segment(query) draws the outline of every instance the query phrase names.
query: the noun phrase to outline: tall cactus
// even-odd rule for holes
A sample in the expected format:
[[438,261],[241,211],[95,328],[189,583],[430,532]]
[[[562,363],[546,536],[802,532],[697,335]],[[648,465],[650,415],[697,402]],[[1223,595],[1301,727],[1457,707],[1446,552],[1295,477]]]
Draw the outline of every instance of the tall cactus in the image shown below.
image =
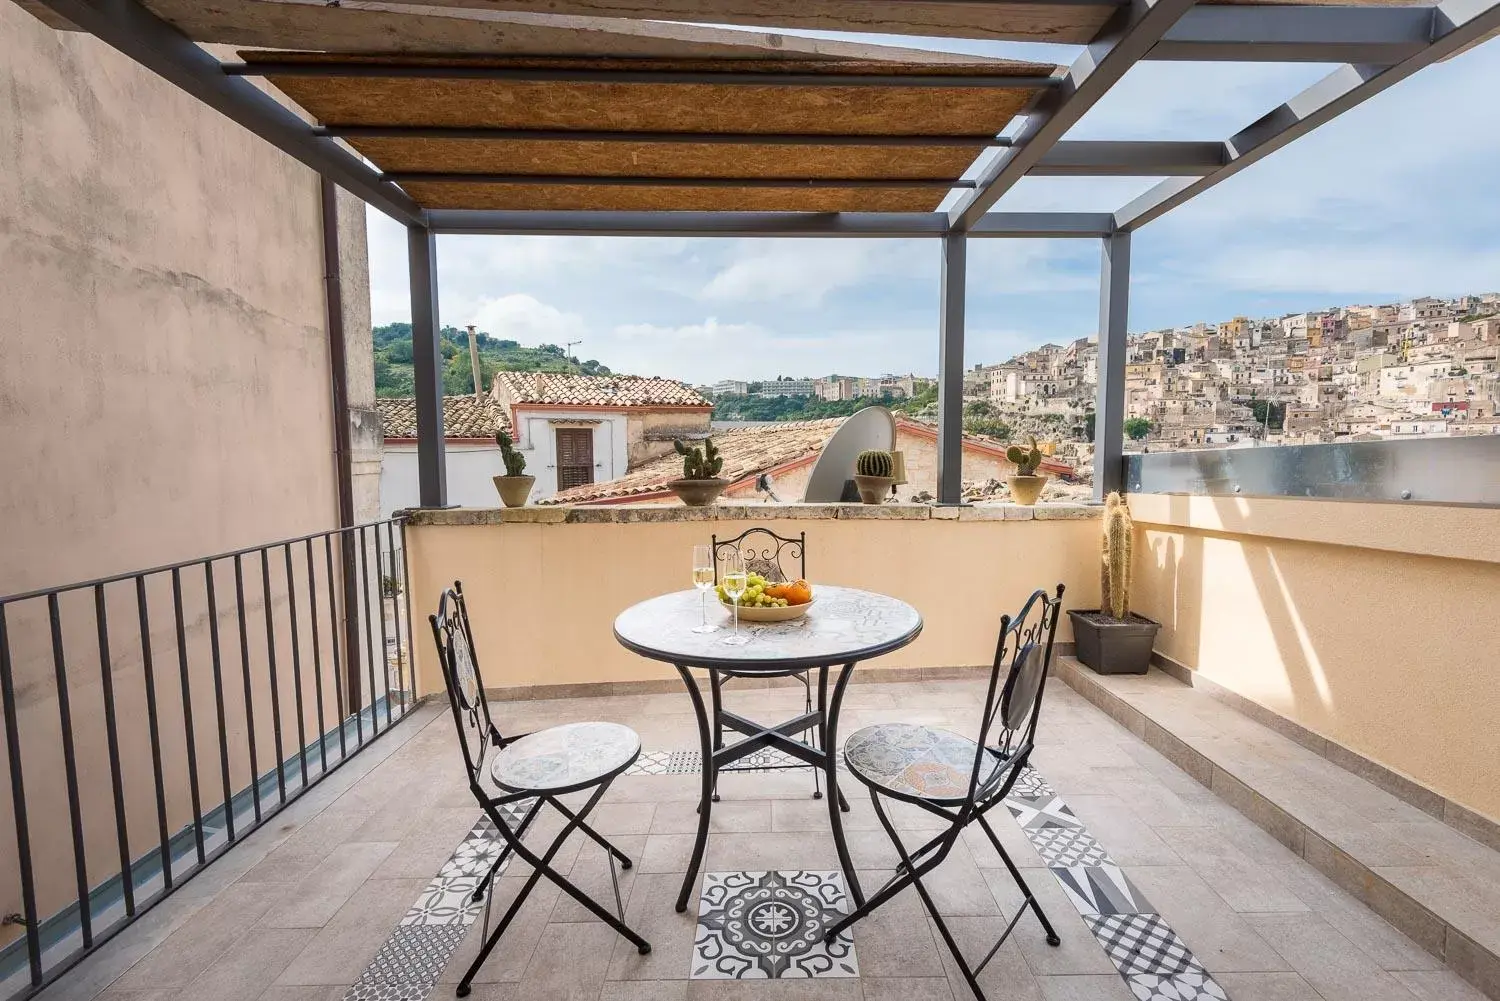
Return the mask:
[[715,479],[723,468],[723,458],[710,439],[705,439],[702,448],[689,446],[679,439],[674,439],[674,448],[678,454],[683,456],[684,479],[692,480]]
[[495,439],[500,449],[507,476],[516,477],[524,474],[526,463],[525,457],[513,447],[513,442],[506,430],[498,430]]
[[1101,570],[1101,598],[1103,610],[1114,619],[1124,621],[1129,617],[1129,596],[1132,580],[1133,523],[1128,506],[1118,492],[1112,492],[1107,497],[1104,511]]

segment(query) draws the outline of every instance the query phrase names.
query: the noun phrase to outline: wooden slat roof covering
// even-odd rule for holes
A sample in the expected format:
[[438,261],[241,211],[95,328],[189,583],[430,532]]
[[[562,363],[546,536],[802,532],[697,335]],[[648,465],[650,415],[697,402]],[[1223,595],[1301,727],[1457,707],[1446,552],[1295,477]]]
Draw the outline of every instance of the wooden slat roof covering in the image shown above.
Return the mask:
[[[934,137],[933,145],[881,146],[590,140],[407,136],[350,137],[347,142],[397,181],[423,207],[472,209],[888,212],[933,211],[976,156],[979,149],[945,142],[952,137],[993,138],[1037,96],[1036,79],[1053,73],[1053,65],[998,60],[929,64],[846,59],[473,58],[383,57],[253,50],[240,53],[248,64],[270,64],[265,77],[319,121],[331,126],[389,126],[634,133]],[[604,71],[705,74],[691,82],[623,82],[362,75],[301,76],[289,65],[490,68],[511,71]],[[888,76],[890,82],[837,84],[844,77]],[[765,85],[744,76],[795,75],[793,83],[768,76]],[[718,74],[736,74],[736,82],[716,83]],[[442,175],[441,179],[404,177],[413,173]],[[557,177],[556,184],[539,183],[536,177]],[[932,83],[952,75],[955,86]],[[901,77],[923,77],[903,85]]]

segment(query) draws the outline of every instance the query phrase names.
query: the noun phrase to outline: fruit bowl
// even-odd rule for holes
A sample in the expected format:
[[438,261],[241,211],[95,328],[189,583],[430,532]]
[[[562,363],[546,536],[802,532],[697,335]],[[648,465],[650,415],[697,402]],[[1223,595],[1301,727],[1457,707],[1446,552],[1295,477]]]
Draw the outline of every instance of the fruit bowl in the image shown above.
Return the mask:
[[[817,599],[794,605],[762,607],[741,605],[739,609],[739,617],[742,622],[779,622],[792,620],[803,617]],[[720,603],[727,613],[733,614],[733,606],[729,603],[721,600]]]

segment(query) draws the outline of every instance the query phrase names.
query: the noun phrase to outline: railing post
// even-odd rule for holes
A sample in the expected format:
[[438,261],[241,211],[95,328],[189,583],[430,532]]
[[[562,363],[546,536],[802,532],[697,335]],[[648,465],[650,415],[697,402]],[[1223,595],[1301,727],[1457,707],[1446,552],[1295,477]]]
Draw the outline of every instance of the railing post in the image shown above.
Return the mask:
[[1124,476],[1123,455],[1124,399],[1130,271],[1130,232],[1121,231],[1102,238],[1101,287],[1094,444],[1094,499],[1101,502],[1108,493],[1123,489]]
[[443,393],[442,378],[443,361],[440,349],[435,235],[429,229],[413,226],[408,228],[408,236],[414,387],[417,415],[419,483],[419,499],[422,507],[446,507],[446,480],[442,402]]
[[937,502],[943,505],[957,505],[962,501],[962,435],[965,300],[966,290],[966,233],[950,231],[942,240],[940,339],[939,353],[938,392]]

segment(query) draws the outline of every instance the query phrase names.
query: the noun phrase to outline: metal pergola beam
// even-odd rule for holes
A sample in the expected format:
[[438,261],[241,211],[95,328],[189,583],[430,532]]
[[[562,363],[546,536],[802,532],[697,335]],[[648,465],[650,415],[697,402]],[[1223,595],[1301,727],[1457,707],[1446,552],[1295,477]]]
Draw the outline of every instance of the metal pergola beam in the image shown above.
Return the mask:
[[1433,10],[1433,42],[1420,52],[1391,67],[1345,64],[1229,139],[1226,145],[1230,155],[1225,165],[1200,178],[1172,178],[1162,181],[1115,213],[1117,227],[1125,231],[1139,228],[1329,121],[1437,61],[1500,29],[1500,4],[1493,0],[1449,0]]
[[1433,39],[1435,7],[1278,6],[1274,5],[1224,6],[1199,6],[1187,12],[1145,56],[1149,60],[1348,63],[1390,65],[1419,54]]
[[1037,165],[1030,169],[1028,176],[1200,176],[1222,167],[1227,161],[1228,153],[1223,141],[1197,142],[1063,141],[1044,154]]
[[[881,213],[742,212],[530,211],[430,209],[427,223],[436,234],[606,236],[909,238],[940,238],[948,231],[945,213]],[[1109,234],[1115,227],[1111,213],[989,213],[969,235],[985,238],[1095,238]]]
[[171,25],[132,0],[36,0],[51,11],[94,36],[395,219],[409,224],[422,222],[422,210],[412,199],[361,161],[329,139],[315,137],[307,123],[249,81],[231,78],[221,72],[221,62]]
[[877,177],[821,178],[616,175],[579,175],[396,171],[382,175],[396,183],[454,183],[496,185],[555,185],[593,187],[714,188],[781,189],[890,189],[894,188],[935,189],[973,188],[975,181],[946,178]]
[[971,237],[1048,239],[1057,238],[1095,238],[1107,235],[1114,231],[1114,216],[1109,213],[1038,212],[1034,213],[1014,212],[989,212],[968,233]]
[[963,198],[948,214],[954,229],[971,230],[991,207],[1041,160],[1078,120],[1103,97],[1134,63],[1147,53],[1191,6],[1195,0],[1138,0],[1114,14],[1099,37],[1074,62],[1060,84],[1044,94],[1040,106],[1025,121],[1009,149],[983,170],[976,190]]
[[379,125],[327,125],[313,129],[316,135],[349,139],[372,138],[557,142],[747,145],[839,146],[906,148],[947,147],[980,149],[1010,145],[1010,139],[983,135],[890,135],[716,132],[591,130]]
[[1018,89],[1033,90],[1057,85],[1061,78],[1051,76],[975,74],[910,73],[860,73],[714,72],[696,71],[523,67],[472,65],[426,65],[397,62],[309,62],[266,60],[249,63],[221,63],[221,71],[228,76],[346,78],[400,78],[608,84],[669,84],[821,87],[878,87]]

